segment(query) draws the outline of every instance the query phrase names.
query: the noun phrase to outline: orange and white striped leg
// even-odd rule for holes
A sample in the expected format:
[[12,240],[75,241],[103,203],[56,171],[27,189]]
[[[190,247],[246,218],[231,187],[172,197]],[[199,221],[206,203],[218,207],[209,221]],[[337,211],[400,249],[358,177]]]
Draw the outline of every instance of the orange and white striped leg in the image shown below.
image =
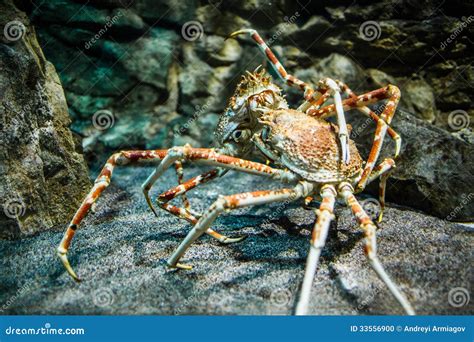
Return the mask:
[[109,186],[113,171],[116,165],[124,165],[154,160],[162,160],[166,155],[169,150],[143,150],[139,151],[123,151],[113,154],[107,161],[105,165],[96,179],[93,187],[88,194],[75,214],[68,227],[57,249],[57,253],[64,266],[73,279],[79,282],[79,278],[72,268],[67,258],[67,253],[72,240],[79,225],[87,214],[95,202],[104,190]]
[[290,86],[300,90],[304,92],[304,96],[306,100],[309,100],[316,97],[316,95],[313,96],[314,91],[312,87],[307,83],[288,73],[280,62],[256,30],[252,29],[244,29],[237,31],[233,32],[228,38],[234,38],[239,35],[244,34],[250,34],[252,38],[257,44],[260,49],[267,58],[270,63],[276,72],[283,82]]
[[[184,171],[183,170],[182,162],[178,161],[176,161],[174,165],[175,165],[175,171],[176,169],[178,183],[179,185],[183,184]],[[190,203],[187,197],[186,192],[183,192],[181,195],[182,202],[184,207],[186,211],[190,212],[191,208],[190,207]]]
[[[395,153],[393,158],[397,158],[400,152],[401,148],[401,138],[399,134],[394,131],[392,127],[390,127],[390,123],[386,123],[388,124],[387,132],[392,139],[394,140],[395,144]],[[381,118],[367,106],[362,106],[360,107],[356,107],[358,111],[359,111],[365,115],[370,118],[377,124]],[[336,81],[343,92],[351,98],[357,98],[357,95],[349,88],[347,84],[339,81]]]
[[309,252],[307,259],[304,278],[300,294],[296,308],[295,315],[306,315],[307,313],[312,284],[318,265],[321,252],[325,244],[331,222],[334,218],[333,210],[335,201],[337,194],[336,190],[333,185],[326,185],[321,188],[321,193],[322,201],[319,210],[316,211],[317,215],[317,220],[313,230]]
[[[142,185],[142,189],[146,202],[153,213],[158,218],[158,214],[153,206],[149,193],[153,184],[148,184],[146,183]],[[180,161],[176,161],[174,164],[177,176],[178,184],[182,184],[183,178],[183,169],[182,164]],[[183,204],[186,210],[189,210],[189,202],[187,198],[185,192],[184,194],[183,192],[182,197]]]
[[387,180],[394,169],[395,169],[396,165],[394,160],[390,158],[387,158],[377,166],[373,171],[370,176],[368,183],[370,183],[376,179],[376,178],[380,178],[379,189],[379,193],[380,213],[378,218],[378,222],[382,222],[383,214],[385,207],[385,197]]
[[[344,110],[354,109],[378,102],[379,101],[387,99],[387,102],[380,118],[377,122],[377,126],[373,145],[369,154],[368,160],[358,184],[356,188],[358,192],[362,191],[365,187],[371,172],[372,172],[381,150],[383,140],[391,122],[400,98],[400,91],[396,86],[388,85],[387,87],[381,88],[358,96],[343,100],[342,105]],[[326,118],[337,113],[335,104],[334,104],[318,109],[309,109],[306,113],[309,115],[325,119]]]
[[300,182],[295,188],[291,189],[271,190],[250,192],[227,196],[220,196],[209,208],[202,216],[190,232],[168,260],[168,265],[173,268],[190,269],[189,265],[180,264],[179,261],[190,245],[204,233],[211,225],[218,216],[224,211],[247,206],[264,204],[283,201],[293,201],[299,198],[304,197],[309,195],[313,189],[313,184],[305,182]]
[[387,88],[388,101],[386,102],[385,107],[381,115],[381,120],[378,121],[375,133],[374,141],[360,180],[356,187],[356,191],[362,191],[366,186],[371,173],[376,163],[382,147],[383,142],[388,126],[391,122],[400,98],[400,92],[397,87],[390,85]]
[[341,183],[339,186],[339,193],[346,203],[351,209],[365,235],[365,253],[371,266],[380,278],[387,286],[392,294],[400,304],[408,315],[415,315],[414,310],[406,298],[401,292],[385,270],[377,256],[376,233],[376,226],[364,210],[353,194],[354,190],[349,183]]
[[[194,188],[200,184],[203,184],[213,179],[219,175],[219,171],[216,169],[207,172],[193,178],[173,188],[166,191],[157,197],[157,201],[159,206],[163,209],[178,217],[186,220],[192,224],[195,225],[198,221],[194,214],[185,208],[181,208],[170,204],[168,202],[179,196],[183,196],[188,191]],[[244,236],[233,238],[220,234],[210,228],[205,232],[222,243],[228,244],[241,241],[247,237]]]
[[198,148],[194,148],[189,145],[172,147],[158,166],[148,178],[142,186],[147,187],[155,183],[162,174],[177,160],[182,161],[186,160],[222,168],[225,169],[231,169],[257,175],[265,176],[280,180],[283,182],[296,182],[300,177],[289,171],[273,168],[267,165],[238,158],[222,154],[214,149]]
[[304,112],[329,89],[334,98],[334,101],[336,106],[339,129],[339,139],[341,144],[342,160],[346,163],[350,161],[347,129],[342,106],[342,102],[338,85],[332,79],[323,79],[321,85],[318,90],[315,91],[309,84],[288,73],[280,62],[256,30],[250,29],[244,29],[232,33],[229,37],[233,38],[241,34],[250,34],[252,38],[257,44],[260,49],[265,55],[274,69],[282,80],[284,82],[288,85],[303,91],[305,102],[297,109]]

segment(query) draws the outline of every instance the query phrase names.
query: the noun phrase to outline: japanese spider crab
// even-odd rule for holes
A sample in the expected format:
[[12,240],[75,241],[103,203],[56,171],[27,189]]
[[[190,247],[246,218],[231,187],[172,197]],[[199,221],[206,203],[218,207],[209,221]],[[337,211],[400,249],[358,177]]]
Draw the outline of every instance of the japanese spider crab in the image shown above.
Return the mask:
[[[111,156],[97,178],[93,187],[72,219],[58,248],[58,254],[68,272],[75,280],[79,280],[67,258],[67,251],[78,226],[96,200],[109,184],[115,166],[138,163],[143,161],[160,160],[159,164],[142,186],[146,200],[152,210],[157,215],[149,196],[150,188],[169,167],[175,165],[179,185],[159,195],[157,201],[160,207],[173,214],[190,222],[194,226],[168,260],[168,266],[174,268],[191,269],[179,261],[192,243],[205,233],[224,243],[239,242],[244,237],[232,238],[220,234],[210,228],[215,219],[224,211],[246,206],[303,199],[306,203],[319,194],[321,201],[312,235],[300,297],[296,306],[296,314],[306,314],[313,280],[318,265],[319,257],[328,233],[336,198],[340,197],[351,209],[365,236],[365,253],[372,267],[407,313],[413,316],[414,310],[384,269],[377,256],[376,249],[376,226],[354,195],[364,189],[368,183],[380,177],[379,199],[382,206],[379,221],[382,219],[386,182],[390,172],[396,166],[393,158],[387,158],[375,167],[386,132],[396,143],[394,159],[398,156],[402,139],[390,126],[400,95],[398,87],[391,85],[357,96],[344,83],[327,78],[320,81],[317,89],[289,74],[255,30],[239,30],[229,37],[249,33],[264,53],[282,80],[288,85],[303,90],[305,100],[296,110],[289,109],[280,89],[264,73],[257,70],[243,77],[219,122],[215,134],[219,145],[216,149],[194,148],[188,145],[161,150],[122,151]],[[215,178],[222,176],[230,169],[271,178],[294,185],[280,190],[255,191],[219,197],[201,216],[194,214],[186,197],[186,192]],[[355,108],[376,122],[375,138],[365,166],[353,141],[349,139],[349,130],[343,112]],[[183,182],[182,161],[190,161],[210,165],[216,168]],[[260,151],[275,167],[241,158],[246,156],[253,149]],[[380,117],[367,106],[382,100],[388,100]],[[167,203],[177,197],[182,197],[183,208]],[[337,126],[325,120],[333,115],[337,115]],[[323,106],[331,96],[335,103]],[[342,101],[340,92],[348,97]]]

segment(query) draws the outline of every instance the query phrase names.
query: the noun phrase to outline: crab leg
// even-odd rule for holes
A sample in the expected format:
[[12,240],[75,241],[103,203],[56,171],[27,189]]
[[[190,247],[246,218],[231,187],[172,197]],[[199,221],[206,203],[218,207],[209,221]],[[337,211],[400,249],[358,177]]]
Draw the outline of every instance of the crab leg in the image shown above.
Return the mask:
[[[400,135],[395,132],[389,125],[387,129],[387,132],[392,139],[394,140],[395,144],[395,153],[394,158],[397,158],[400,152],[401,148],[401,139]],[[356,107],[360,112],[364,114],[370,118],[379,125],[379,120],[382,120],[379,116],[368,107],[366,106],[362,106],[360,107]],[[352,98],[357,98],[357,96],[344,82],[336,81],[340,87],[343,92],[347,95]]]
[[[318,91],[313,94],[311,99],[303,103],[298,109],[299,110],[305,112],[310,108],[312,102],[316,101],[316,104],[325,103],[321,101],[326,101],[331,94],[333,96],[339,130],[338,136],[341,145],[342,159],[346,164],[350,162],[349,147],[349,136],[342,103],[342,99],[340,94],[341,90],[337,82],[329,78],[324,78],[326,79],[321,80],[319,84]],[[318,93],[323,95],[314,97],[314,95]]]
[[371,266],[382,281],[386,284],[390,291],[404,309],[408,315],[416,315],[411,305],[392,280],[383,267],[377,256],[376,249],[376,226],[364,210],[353,194],[354,191],[352,187],[349,183],[341,183],[339,186],[339,193],[351,209],[365,235],[365,253]]
[[204,164],[242,171],[251,174],[267,176],[287,182],[297,181],[298,177],[294,174],[288,171],[273,168],[267,165],[218,153],[216,150],[203,148],[193,148],[189,145],[174,147],[168,150],[168,153],[158,166],[145,182],[143,187],[147,187],[151,184],[154,184],[161,175],[177,160],[188,160],[198,162]]
[[305,273],[300,295],[296,308],[296,315],[303,315],[307,314],[308,305],[313,281],[318,265],[320,255],[328,234],[330,223],[334,218],[333,212],[335,200],[337,193],[333,185],[326,185],[322,187],[320,194],[323,200],[318,211],[316,211],[318,218],[312,233],[310,249],[307,259]]
[[[180,185],[183,184],[183,179],[184,173],[182,164],[180,161],[176,161],[174,165],[175,165],[176,172],[179,186]],[[189,212],[190,210],[190,203],[185,192],[183,192],[181,196],[184,208]]]
[[191,266],[178,263],[180,259],[192,243],[201,236],[223,211],[254,205],[257,205],[283,201],[293,201],[297,199],[308,195],[313,189],[313,185],[306,182],[300,182],[295,188],[291,189],[270,190],[250,192],[220,197],[215,201],[203,215],[198,222],[188,234],[185,239],[174,252],[168,260],[168,266],[183,269],[190,269]]
[[[366,94],[357,96],[345,85],[343,84],[345,88],[341,87],[341,89],[350,91],[348,94],[352,99],[346,99],[342,101],[344,110],[357,109],[377,123],[382,119],[366,105],[375,103],[386,98],[383,94],[386,88],[381,88]],[[319,106],[314,105],[305,113],[311,116],[326,119],[330,117],[336,113],[334,105],[329,105],[322,108]],[[394,139],[396,147],[395,154],[395,158],[399,155],[401,147],[401,137],[388,125],[387,132],[393,140]],[[369,99],[367,95],[372,94]]]
[[319,89],[315,91],[310,85],[300,80],[287,72],[283,66],[256,30],[250,29],[244,29],[232,33],[228,38],[233,38],[241,34],[250,34],[252,38],[257,44],[260,49],[265,55],[274,69],[282,80],[284,82],[288,85],[301,90],[304,92],[305,102],[297,109],[304,112],[310,107],[312,102],[316,101],[329,89],[333,95],[336,107],[339,129],[339,138],[341,146],[342,156],[342,160],[346,163],[348,163],[350,159],[348,141],[348,134],[343,111],[339,86],[332,80],[327,78],[322,81],[325,88],[321,90]]
[[[400,98],[400,91],[395,85],[388,85],[387,87],[381,88],[356,97],[349,98],[342,101],[344,110],[348,110],[353,108],[362,107],[372,104],[381,100],[388,99],[381,116],[377,123],[374,142],[368,157],[367,163],[357,186],[357,191],[360,191],[365,188],[366,184],[381,150],[383,140],[393,117]],[[324,119],[330,116],[336,112],[336,106],[333,104],[316,110],[309,109],[307,112],[308,115],[319,117]]]
[[[167,203],[175,198],[184,194],[198,185],[203,184],[213,179],[219,175],[217,168],[195,177],[159,195],[157,200],[160,207],[174,215],[187,221],[194,225],[199,221],[190,211],[185,208],[181,208]],[[246,236],[231,238],[220,234],[209,228],[207,234],[226,244],[238,242],[246,238]]]
[[377,166],[373,171],[370,176],[368,183],[370,183],[376,179],[376,178],[380,177],[379,189],[379,193],[380,213],[378,218],[378,222],[382,222],[383,214],[385,207],[385,199],[386,187],[387,179],[389,178],[390,174],[396,166],[394,160],[390,158],[387,158]]
[[57,253],[67,271],[76,281],[80,280],[72,268],[67,258],[67,253],[77,228],[87,214],[93,204],[105,189],[109,186],[113,171],[116,165],[125,165],[134,162],[140,162],[152,160],[162,160],[166,155],[168,150],[144,150],[140,151],[123,151],[112,155],[107,161],[100,173],[96,179],[93,187],[88,194],[75,214],[68,227],[58,247]]
[[297,89],[304,91],[304,96],[310,99],[311,95],[314,91],[310,85],[292,75],[288,73],[271,50],[256,30],[250,29],[244,29],[233,32],[228,38],[234,38],[241,34],[250,34],[252,38],[257,44],[261,51],[263,52],[278,75],[286,84]]
[[[64,266],[73,279],[79,282],[79,278],[70,265],[67,257],[67,253],[73,238],[78,227],[100,195],[109,186],[114,168],[118,165],[121,166],[133,163],[137,163],[163,159],[167,154],[169,150],[136,150],[134,151],[123,151],[113,154],[107,161],[100,173],[96,179],[93,187],[85,198],[69,224],[67,229],[57,249],[57,253]],[[211,230],[208,233],[220,241],[228,239],[227,237]]]

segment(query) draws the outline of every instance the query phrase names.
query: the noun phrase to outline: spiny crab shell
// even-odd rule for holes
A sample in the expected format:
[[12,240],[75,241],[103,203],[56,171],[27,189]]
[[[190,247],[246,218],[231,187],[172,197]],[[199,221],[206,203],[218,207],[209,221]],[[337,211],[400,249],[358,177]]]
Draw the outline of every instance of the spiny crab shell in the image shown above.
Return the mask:
[[355,179],[361,173],[363,162],[354,142],[349,139],[349,147],[352,158],[348,164],[342,162],[340,149],[337,137],[337,126],[324,120],[309,116],[302,112],[290,109],[283,109],[274,111],[266,111],[258,121],[263,125],[261,137],[262,141],[272,154],[279,158],[278,162],[307,180],[322,183],[328,183],[346,181]]

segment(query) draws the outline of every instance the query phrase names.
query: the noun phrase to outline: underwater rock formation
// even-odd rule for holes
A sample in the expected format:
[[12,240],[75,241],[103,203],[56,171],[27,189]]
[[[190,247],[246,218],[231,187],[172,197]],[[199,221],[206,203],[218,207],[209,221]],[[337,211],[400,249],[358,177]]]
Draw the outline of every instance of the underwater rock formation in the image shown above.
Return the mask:
[[68,220],[77,208],[90,184],[87,167],[78,145],[69,129],[70,120],[62,86],[54,67],[50,62],[46,60],[36,38],[35,30],[29,23],[27,16],[13,5],[11,1],[1,1],[0,6],[0,26],[2,30],[0,46],[0,191],[1,195],[0,226],[0,238],[13,238],[32,234],[52,227]]
[[[218,231],[229,236],[248,235],[247,239],[235,244],[223,245],[204,235],[185,254],[183,261],[194,266],[190,271],[171,271],[164,263],[192,226],[160,209],[156,218],[145,203],[140,185],[152,171],[154,167],[134,168],[125,167],[115,173],[113,182],[97,203],[96,213],[88,216],[78,231],[69,254],[72,265],[84,281],[76,284],[62,267],[53,250],[64,230],[53,230],[18,241],[0,241],[0,269],[6,271],[0,273],[0,308],[7,303],[4,314],[108,314],[131,315],[248,314],[252,315],[271,314],[289,315],[293,310],[303,276],[310,236],[315,217],[314,211],[280,203],[236,210],[220,217],[212,227]],[[474,309],[472,300],[456,306],[451,302],[451,290],[458,288],[470,289],[473,234],[465,227],[404,208],[397,208],[390,205],[377,233],[380,260],[420,315],[444,314],[453,315],[472,314]],[[403,314],[402,309],[370,267],[363,251],[364,237],[349,209],[338,205],[335,212],[337,219],[331,227],[314,281],[309,310],[310,314]],[[282,185],[257,176],[236,173],[232,171],[221,179],[198,188],[189,197],[194,210],[204,211],[221,193],[234,193],[256,189],[275,189]],[[175,173],[170,169],[153,192],[157,194],[175,184]],[[187,175],[196,174],[197,170],[186,168]]]

